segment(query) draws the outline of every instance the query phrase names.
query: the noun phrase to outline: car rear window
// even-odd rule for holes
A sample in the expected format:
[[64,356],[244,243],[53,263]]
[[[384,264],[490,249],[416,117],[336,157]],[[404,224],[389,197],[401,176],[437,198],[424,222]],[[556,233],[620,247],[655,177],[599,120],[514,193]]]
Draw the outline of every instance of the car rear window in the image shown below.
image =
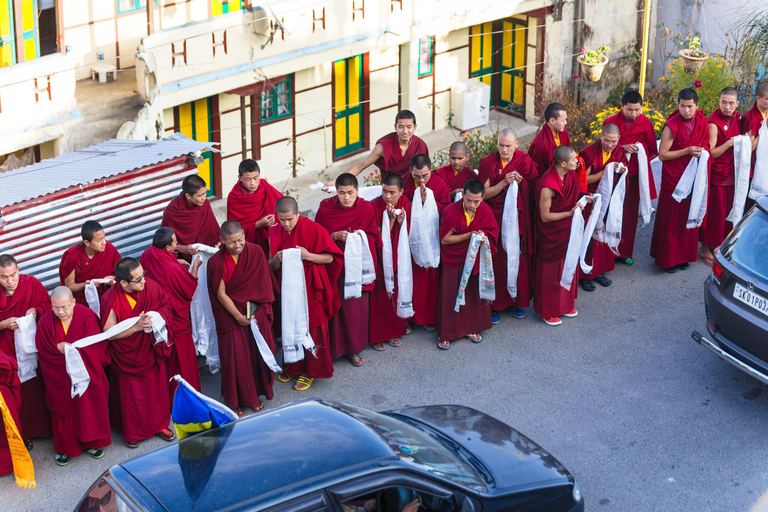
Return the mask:
[[768,216],[755,206],[748,214],[742,223],[733,231],[720,249],[725,258],[748,273],[761,280],[768,281]]

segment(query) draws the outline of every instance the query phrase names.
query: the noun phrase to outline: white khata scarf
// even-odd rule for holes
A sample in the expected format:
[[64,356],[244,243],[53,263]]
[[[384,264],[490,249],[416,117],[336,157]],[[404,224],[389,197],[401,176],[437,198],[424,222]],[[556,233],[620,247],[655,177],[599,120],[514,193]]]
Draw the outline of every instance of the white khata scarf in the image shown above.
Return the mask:
[[[82,396],[89,386],[90,377],[78,350],[109,339],[126,331],[132,327],[140,320],[139,316],[130,318],[118,323],[102,333],[81,339],[71,344],[65,344],[65,359],[66,369],[71,381],[71,397]],[[152,331],[155,337],[155,343],[168,342],[168,337],[165,322],[161,315],[153,310],[146,313],[152,320]]]
[[709,152],[703,149],[700,158],[692,158],[689,163],[678,182],[672,197],[679,203],[691,194],[691,200],[686,227],[688,229],[694,229],[700,227],[706,214],[707,202]]
[[309,332],[309,322],[308,303],[304,267],[301,257],[301,250],[296,248],[282,250],[282,278],[281,291],[282,297],[291,297],[294,299],[282,301],[282,345],[284,363],[293,363],[304,359],[304,349],[308,350],[315,354],[315,344]]
[[354,232],[348,233],[344,253],[344,299],[357,298],[362,297],[362,286],[374,282],[375,278],[375,270],[372,255],[368,241],[367,235],[363,230],[358,230]]
[[14,338],[16,353],[16,357],[18,368],[17,373],[22,383],[36,377],[36,370],[38,366],[37,350],[35,342],[36,328],[36,322],[33,316],[30,314],[16,319],[18,328],[14,333]]
[[113,282],[113,280],[101,278],[103,279],[93,279],[86,285],[84,291],[86,300],[90,309],[98,315],[96,316],[100,316],[100,300],[98,290],[95,283],[105,284]]
[[756,150],[756,157],[752,183],[749,193],[749,198],[753,200],[768,194],[768,122],[764,119],[758,132],[759,140]]
[[[407,217],[401,225],[398,242],[397,261],[398,265],[397,278],[398,291],[397,304],[397,315],[401,318],[411,318],[414,314],[412,299],[413,292],[411,256],[408,235]],[[382,249],[383,269],[385,281],[385,288],[391,296],[394,292],[394,276],[393,255],[388,213],[385,209],[382,220],[382,233],[383,245]],[[404,211],[396,208],[395,215],[400,215]]]
[[282,371],[281,367],[277,363],[273,354],[266,341],[260,331],[257,322],[255,318],[252,318],[250,328],[260,354],[266,365],[274,372]]
[[461,306],[466,305],[466,289],[479,253],[480,253],[479,292],[479,298],[491,301],[495,300],[495,278],[493,268],[492,256],[487,237],[473,233],[468,246],[467,254],[462,272],[458,291],[454,309],[455,312],[459,312]]
[[197,275],[198,285],[193,298],[190,311],[193,338],[197,353],[206,357],[206,363],[213,374],[217,373],[221,366],[216,328],[207,283],[207,261],[220,250],[203,244],[193,244],[199,251],[191,261],[190,272],[197,259],[202,259],[203,263],[199,266]]
[[[560,285],[569,291],[574,278],[577,264],[580,264],[582,271],[587,274],[592,271],[592,266],[587,264],[585,258],[598,218],[595,213],[601,211],[602,205],[602,199],[600,195],[596,193],[594,197],[593,209],[589,221],[585,223],[581,208],[577,208],[574,212],[572,220],[571,229]],[[586,207],[586,196],[583,196],[578,202],[582,207]]]
[[626,186],[627,172],[622,173],[614,187],[615,175],[621,165],[616,162],[611,162],[606,167],[596,192],[603,198],[611,198],[601,202],[600,212],[593,208],[593,215],[597,213],[595,232],[593,238],[608,245],[614,253],[618,254],[618,246],[621,240],[624,203],[626,192]]
[[513,299],[517,297],[517,280],[519,271],[520,251],[520,239],[518,215],[518,199],[519,185],[515,180],[508,188],[503,207],[501,233],[501,242],[507,254],[507,289],[510,295]]
[[650,175],[651,170],[649,170],[647,153],[642,143],[637,143],[638,151],[635,156],[638,160],[638,173],[640,193],[639,213],[643,220],[643,225],[648,225],[653,210],[651,202]]
[[410,249],[416,263],[423,268],[438,268],[440,261],[439,214],[433,191],[426,187],[426,201],[422,203],[421,196],[421,187],[417,187],[412,197],[411,216],[411,231],[409,235]]
[[726,219],[731,222],[734,226],[740,221],[743,215],[749,187],[749,180],[751,169],[751,139],[747,134],[734,137],[733,155],[734,153],[734,179],[735,189],[733,206]]

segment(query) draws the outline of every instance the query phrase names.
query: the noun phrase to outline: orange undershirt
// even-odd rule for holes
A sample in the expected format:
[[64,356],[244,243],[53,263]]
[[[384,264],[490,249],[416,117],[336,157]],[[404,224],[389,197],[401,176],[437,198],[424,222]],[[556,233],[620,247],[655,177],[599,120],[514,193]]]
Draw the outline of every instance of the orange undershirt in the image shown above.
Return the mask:
[[132,310],[136,305],[137,304],[137,300],[132,297],[127,293],[125,293],[126,298]]
[[465,206],[463,202],[462,201],[462,205],[463,211],[467,222],[467,226],[468,228],[474,218],[474,212],[470,214],[471,213],[468,213]]
[[552,133],[554,138],[555,144],[557,146],[561,146],[559,133],[553,131]]

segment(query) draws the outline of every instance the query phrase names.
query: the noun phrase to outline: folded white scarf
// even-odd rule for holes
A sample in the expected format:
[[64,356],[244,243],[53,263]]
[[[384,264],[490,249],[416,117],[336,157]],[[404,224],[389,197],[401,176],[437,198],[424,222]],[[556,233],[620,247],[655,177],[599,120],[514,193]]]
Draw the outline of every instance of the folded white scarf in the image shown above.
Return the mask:
[[571,229],[563,270],[561,277],[561,286],[568,290],[570,290],[576,271],[577,264],[580,264],[582,270],[586,275],[592,271],[592,266],[586,263],[586,255],[598,218],[595,213],[601,211],[602,205],[602,199],[600,195],[596,193],[594,197],[593,209],[589,221],[585,223],[582,212],[587,203],[585,195],[577,202],[582,208],[576,208],[572,220]]
[[756,150],[756,157],[751,187],[749,193],[749,198],[753,200],[768,194],[768,122],[764,119],[758,132],[759,140]]
[[293,363],[304,359],[304,349],[308,350],[315,354],[315,344],[309,332],[309,322],[308,303],[304,267],[301,257],[301,250],[296,248],[282,250],[282,275],[281,294],[283,298],[282,303],[282,335],[283,357],[284,363]]
[[346,299],[362,297],[362,286],[371,283],[375,281],[375,272],[373,260],[368,241],[367,234],[361,230],[354,232],[348,233],[344,253],[344,263],[345,267],[344,276],[344,298]]
[[266,365],[274,372],[278,372],[282,370],[280,366],[278,365],[272,352],[269,346],[260,331],[256,319],[252,319],[250,328],[260,354]]
[[193,247],[197,248],[199,252],[194,257],[191,263],[190,272],[197,259],[202,259],[203,262],[198,269],[197,275],[198,285],[192,300],[190,312],[193,338],[197,353],[206,357],[206,363],[213,374],[217,373],[221,366],[216,328],[207,283],[207,261],[220,249],[201,244],[194,244]]
[[455,312],[459,312],[461,306],[466,305],[466,288],[471,277],[475,262],[479,253],[481,258],[479,273],[479,298],[491,301],[495,300],[495,278],[493,267],[492,257],[487,237],[473,233],[469,243],[464,265],[462,272],[456,300],[454,310]]
[[[87,389],[90,381],[90,377],[78,349],[86,347],[109,339],[126,331],[132,327],[141,319],[137,316],[125,320],[116,324],[103,333],[83,338],[71,344],[65,344],[65,354],[66,369],[72,383],[71,392],[71,397],[82,396]],[[146,313],[152,320],[152,331],[155,337],[155,343],[168,341],[167,331],[164,319],[159,313],[151,311]]]
[[409,235],[410,247],[413,258],[418,265],[424,268],[437,268],[440,262],[439,213],[433,191],[426,187],[426,201],[422,203],[421,196],[421,187],[417,187],[412,197],[411,216],[411,231]]
[[14,337],[16,352],[16,357],[18,368],[17,372],[22,383],[36,377],[36,370],[38,365],[37,352],[35,343],[36,325],[35,318],[30,314],[17,318],[16,321],[18,328],[14,333]]
[[692,158],[689,163],[678,182],[672,197],[679,203],[690,194],[691,200],[686,227],[692,229],[700,227],[706,212],[707,203],[708,181],[708,170],[709,152],[703,149],[700,158]]
[[627,172],[625,171],[620,176],[612,192],[610,199],[610,204],[608,210],[607,218],[605,222],[605,242],[615,255],[619,255],[618,248],[621,241],[623,221],[624,205],[626,194],[626,190]]
[[747,135],[734,136],[733,156],[734,154],[734,179],[735,189],[733,206],[726,219],[731,222],[734,226],[740,221],[743,215],[749,187],[749,183],[751,168],[751,138]]
[[606,201],[601,201],[601,209],[593,208],[592,215],[596,217],[596,226],[594,236],[597,241],[605,242],[605,223],[604,219],[608,209],[609,203],[608,199],[612,197],[615,171],[617,170],[618,163],[612,162],[605,167],[603,175],[598,185],[596,192],[602,197],[606,198]]
[[638,172],[640,195],[639,211],[640,215],[643,220],[643,225],[647,225],[650,221],[651,215],[653,211],[651,199],[650,180],[650,171],[648,164],[648,159],[646,149],[642,143],[637,143],[638,151],[635,156],[638,160]]
[[[405,218],[401,226],[398,241],[398,247],[397,260],[398,264],[397,279],[398,288],[397,307],[397,315],[402,318],[409,318],[413,316],[412,297],[413,292],[411,256],[409,243],[407,218]],[[382,249],[383,269],[385,280],[385,288],[390,295],[394,293],[394,272],[392,246],[389,224],[388,212],[384,210],[382,220],[382,233],[383,245]],[[394,215],[400,215],[403,211],[397,208]]]
[[516,181],[508,186],[504,203],[502,215],[501,236],[501,241],[507,255],[507,288],[508,292],[513,299],[517,297],[517,280],[519,271],[520,251],[520,239],[518,215],[518,198],[519,186]]
[[100,300],[98,290],[95,284],[97,283],[104,284],[113,283],[114,281],[110,279],[94,279],[85,285],[84,291],[86,300],[90,309],[98,315],[96,316],[100,316]]

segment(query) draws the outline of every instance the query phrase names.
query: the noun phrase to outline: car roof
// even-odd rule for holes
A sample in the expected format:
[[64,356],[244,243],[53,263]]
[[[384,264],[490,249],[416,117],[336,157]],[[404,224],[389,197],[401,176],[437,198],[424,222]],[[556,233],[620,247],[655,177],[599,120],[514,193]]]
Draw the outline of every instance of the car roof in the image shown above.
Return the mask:
[[371,469],[383,460],[397,460],[395,453],[377,433],[345,412],[343,405],[324,400],[308,400],[287,405],[199,434],[125,462],[120,465],[135,478],[165,507],[171,510],[205,510],[235,507],[246,502],[251,506],[272,503],[280,497],[319,486],[349,473]]

